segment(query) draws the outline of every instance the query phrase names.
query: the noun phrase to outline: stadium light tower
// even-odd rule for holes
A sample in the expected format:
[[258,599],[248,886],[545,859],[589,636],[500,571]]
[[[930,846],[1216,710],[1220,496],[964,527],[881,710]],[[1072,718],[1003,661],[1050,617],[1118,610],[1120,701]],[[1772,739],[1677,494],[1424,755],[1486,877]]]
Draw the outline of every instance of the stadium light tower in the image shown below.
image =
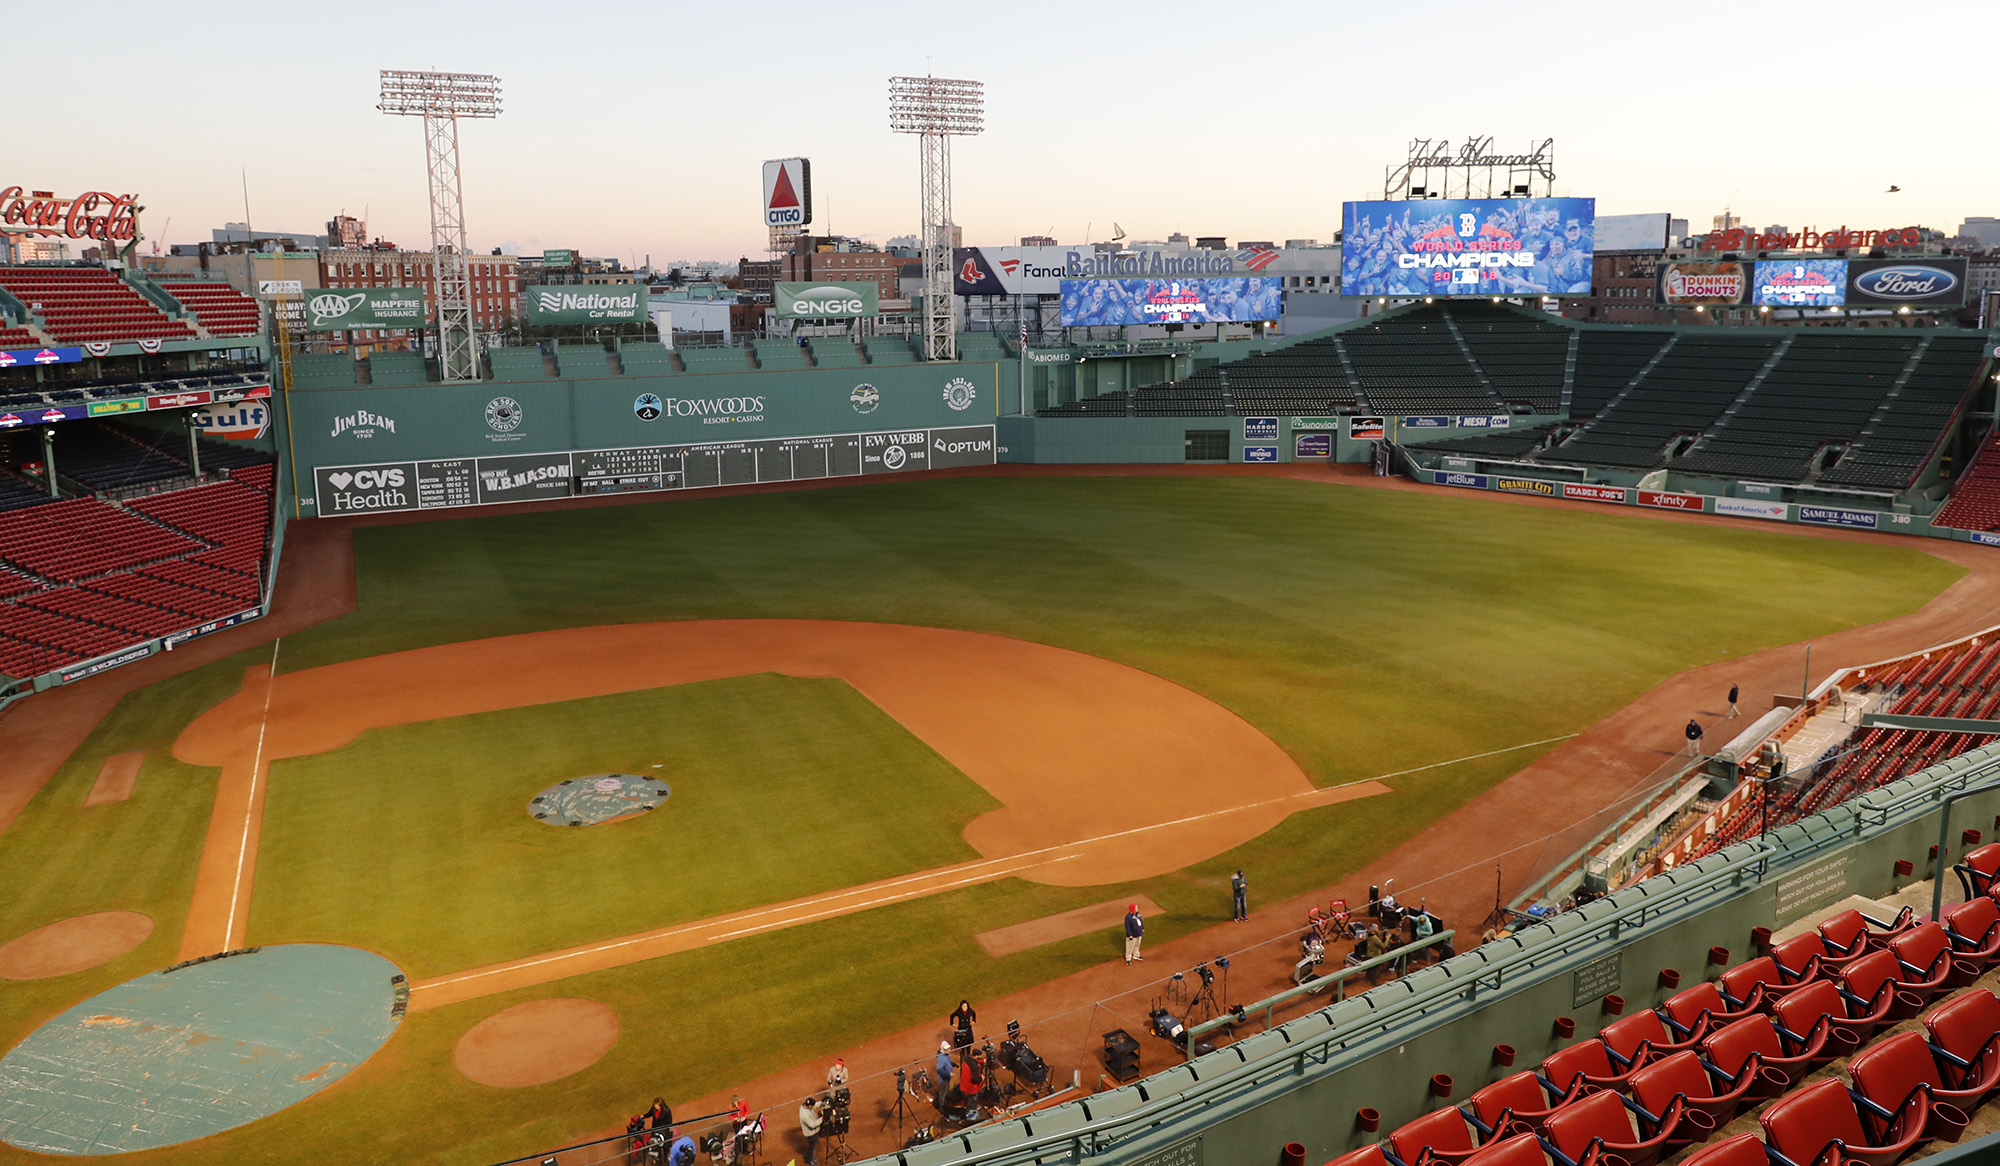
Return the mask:
[[479,373],[471,310],[457,132],[458,118],[496,118],[501,112],[500,79],[491,75],[424,71],[381,70],[379,110],[386,114],[424,118],[438,326],[440,372],[443,381],[477,380]]
[[956,301],[953,295],[950,178],[950,140],[953,135],[968,136],[983,131],[983,82],[929,77],[900,76],[890,78],[890,127],[894,132],[920,135],[923,263],[925,298],[923,347],[925,360],[955,360]]

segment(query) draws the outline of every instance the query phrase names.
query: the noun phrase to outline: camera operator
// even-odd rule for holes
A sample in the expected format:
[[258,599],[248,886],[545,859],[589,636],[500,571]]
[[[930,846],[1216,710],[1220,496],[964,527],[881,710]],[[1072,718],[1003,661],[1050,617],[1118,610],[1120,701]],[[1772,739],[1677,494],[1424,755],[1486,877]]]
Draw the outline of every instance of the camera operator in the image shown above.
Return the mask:
[[804,1161],[806,1166],[816,1166],[816,1154],[822,1122],[816,1097],[808,1096],[802,1102],[798,1111],[799,1128],[805,1143]]
[[845,1087],[849,1084],[849,1071],[842,1058],[838,1058],[828,1070],[826,1079],[829,1090],[833,1090]]
[[935,1064],[937,1087],[941,1092],[950,1087],[954,1074],[951,1044],[947,1041],[941,1041]]

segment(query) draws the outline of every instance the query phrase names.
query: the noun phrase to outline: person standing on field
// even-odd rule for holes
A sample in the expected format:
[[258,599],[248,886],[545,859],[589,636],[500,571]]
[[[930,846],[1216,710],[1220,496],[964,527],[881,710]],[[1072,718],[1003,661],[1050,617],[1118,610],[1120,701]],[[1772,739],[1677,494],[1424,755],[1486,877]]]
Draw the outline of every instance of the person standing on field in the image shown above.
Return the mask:
[[1738,685],[1732,683],[1728,693],[1728,706],[1727,718],[1735,718],[1741,715],[1738,706],[1740,691]]
[[1688,743],[1688,752],[1690,756],[1697,756],[1699,752],[1699,743],[1703,735],[1703,730],[1696,719],[1691,718],[1684,730]]
[[1232,879],[1233,913],[1233,922],[1247,922],[1247,882],[1241,869],[1237,869]]
[[1124,918],[1125,952],[1125,962],[1129,964],[1136,960],[1143,962],[1143,957],[1140,952],[1144,928],[1143,919],[1135,902],[1128,906],[1128,911]]

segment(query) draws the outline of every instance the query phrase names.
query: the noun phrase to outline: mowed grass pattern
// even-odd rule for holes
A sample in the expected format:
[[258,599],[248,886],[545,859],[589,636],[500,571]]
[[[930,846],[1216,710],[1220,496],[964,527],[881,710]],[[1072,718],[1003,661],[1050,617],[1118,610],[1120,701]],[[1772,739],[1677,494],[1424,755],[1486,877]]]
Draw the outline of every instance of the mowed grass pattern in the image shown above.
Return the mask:
[[[1000,803],[844,682],[763,674],[370,730],[342,749],[274,764],[267,799],[251,928],[260,943],[337,941],[377,950],[418,979],[978,858],[961,834],[966,823]],[[556,781],[614,771],[657,776],[673,790],[659,809],[626,820],[576,829],[531,818],[529,800]]]
[[[284,640],[281,672],[425,645],[549,628],[650,620],[762,617],[873,620],[996,632],[1097,654],[1174,680],[1230,708],[1271,736],[1323,785],[1430,764],[1583,729],[1680,669],[1909,612],[1960,574],[1919,549],[1495,503],[1489,499],[1355,489],[1276,479],[1040,478],[918,482],[372,528],[356,532],[360,611]],[[995,960],[971,936],[1141,889],[1170,912],[1148,928],[1154,943],[1227,918],[1226,872],[1248,869],[1255,906],[1333,883],[1533,759],[1526,750],[1394,778],[1395,794],[1302,812],[1239,851],[1130,886],[1065,889],[1007,880],[419,1014],[373,1059],[311,1104],[148,1162],[292,1161],[300,1150],[351,1161],[491,1163],[613,1127],[659,1092],[686,1099],[943,1015],[962,994],[986,999],[1118,956],[1114,935],[1088,935]],[[702,837],[653,840],[672,819],[593,828],[549,849],[475,837],[558,832],[526,817],[526,768],[650,772],[652,745],[626,720],[601,742],[579,725],[564,753],[555,732],[505,713],[490,733],[440,723],[423,743],[370,734],[352,745],[387,775],[424,768],[408,751],[466,749],[492,758],[524,794],[487,803],[441,788],[412,794],[435,813],[392,823],[394,776],[330,784],[332,755],[278,765],[258,868],[251,939],[336,938],[373,948],[422,946],[415,963],[442,968],[511,937],[542,942],[541,903],[560,898],[612,936],[632,908],[705,910],[660,865],[694,862],[713,871],[713,906],[821,878],[859,883],[821,857],[841,842],[812,818],[757,832],[763,846],[719,847]],[[0,869],[38,879],[32,911],[0,902],[0,935],[76,912],[122,906],[155,912],[176,940],[215,774],[179,766],[183,799],[145,827],[167,833],[136,872],[92,850],[123,838],[75,808],[103,755],[166,740],[241,678],[242,658],[135,694],[70,764],[0,844]],[[584,995],[616,1006],[625,1030],[597,1068],[532,1090],[497,1090],[466,1083],[450,1066],[451,1045],[470,1025],[513,1002],[551,995]],[[894,808],[888,822],[929,821],[941,838],[865,834],[897,863],[924,863],[956,846],[960,806]],[[48,1011],[129,974],[138,952],[107,970],[36,986],[0,985],[0,1015],[18,1000]],[[857,775],[880,805],[915,793],[904,770],[929,754],[883,744],[897,763]],[[761,730],[713,736],[715,767],[747,766]],[[711,727],[743,715],[724,699],[702,711]],[[663,770],[679,798],[692,775]],[[25,838],[55,859],[16,856]],[[503,876],[461,879],[469,864]],[[172,950],[159,933],[142,951]]]

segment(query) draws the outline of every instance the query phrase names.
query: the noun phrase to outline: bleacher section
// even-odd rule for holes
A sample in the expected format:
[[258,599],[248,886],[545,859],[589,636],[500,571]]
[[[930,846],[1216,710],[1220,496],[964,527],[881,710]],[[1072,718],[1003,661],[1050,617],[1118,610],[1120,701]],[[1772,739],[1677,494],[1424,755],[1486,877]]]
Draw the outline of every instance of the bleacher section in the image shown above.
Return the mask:
[[1635,469],[1664,465],[1669,442],[1681,435],[1693,436],[1712,426],[1789,335],[1770,335],[1775,330],[1719,329],[1712,333],[1684,333],[1636,389],[1597,415],[1581,432],[1544,456],[1544,460]]
[[1224,416],[1228,413],[1227,402],[1218,374],[1211,370],[1191,376],[1180,381],[1131,391],[1132,411],[1139,416]]
[[889,336],[869,338],[865,343],[865,350],[871,364],[888,364],[895,365],[916,363],[916,354],[907,341],[902,337]]
[[166,291],[193,313],[203,328],[217,336],[242,336],[256,334],[262,325],[258,303],[223,281],[155,281],[156,285]]
[[175,451],[162,431],[130,428],[102,422],[88,422],[64,425],[56,429],[56,466],[59,475],[95,490],[117,490],[163,482],[192,475],[190,467],[184,459],[185,442]]
[[1655,331],[1625,331],[1605,328],[1580,331],[1576,367],[1572,380],[1572,397],[1569,413],[1573,420],[1584,420],[1594,416],[1632,381],[1646,365],[1670,340],[1672,334]]
[[1220,366],[1209,374],[1226,383],[1239,413],[1309,416],[1321,416],[1357,411],[1357,395],[1343,368],[1337,344],[1329,337],[1317,337]]
[[1965,471],[1960,475],[1951,498],[1932,520],[1933,525],[1980,531],[2000,531],[2000,431],[1988,437]]
[[1430,305],[1338,332],[1337,339],[1346,352],[1370,410],[1384,415],[1491,414],[1502,410],[1501,402],[1486,390],[1447,323],[1442,306]]
[[958,360],[981,362],[1009,359],[1010,353],[1006,345],[992,333],[982,332],[959,333],[955,342]]
[[1890,408],[1861,434],[1850,452],[1819,478],[1829,484],[1892,490],[1906,489],[1924,467],[1967,394],[1985,356],[1987,337],[1979,332],[1934,333],[1903,386],[1894,395]]
[[600,343],[558,343],[557,361],[560,374],[566,378],[579,379],[608,377],[612,375],[608,353]]
[[357,383],[355,361],[347,353],[302,353],[294,356],[292,363],[292,381],[294,389],[303,391],[354,388]]
[[1476,457],[1513,460],[1525,458],[1536,450],[1555,425],[1551,424],[1523,429],[1512,429],[1480,435],[1423,443],[1424,450],[1437,450]]
[[545,356],[538,348],[507,347],[490,350],[489,357],[494,380],[504,382],[540,381],[548,378]]
[[22,302],[40,319],[42,331],[59,344],[79,344],[87,341],[174,340],[194,338],[197,332],[183,321],[170,319],[151,301],[107,270],[87,267],[0,267],[0,287]]
[[811,353],[818,368],[849,368],[860,367],[864,364],[862,354],[853,341],[840,338],[822,338],[811,342]]
[[739,372],[748,371],[750,367],[747,349],[732,346],[712,348],[686,348],[677,350],[685,370],[691,373]]
[[1675,471],[1719,477],[1796,482],[1808,478],[1816,454],[1828,445],[1852,442],[1883,401],[1919,344],[1918,334],[1905,330],[1856,335],[1802,329],[1777,363],[1743,404],[1724,415],[1687,454],[1669,464]]
[[416,386],[431,383],[426,363],[422,353],[411,351],[376,351],[369,359],[371,382],[374,387],[397,386]]
[[659,344],[637,341],[623,345],[619,352],[621,365],[626,376],[672,375],[678,371],[674,361],[674,352]]
[[1125,416],[1128,412],[1128,393],[1121,390],[1081,399],[1065,405],[1054,406],[1040,410],[1037,415],[1045,417],[1080,416]]
[[[261,596],[272,528],[274,465],[266,454],[261,460],[233,471],[231,478],[153,495],[125,504],[89,498],[72,498],[32,507],[0,511],[0,674],[25,678],[254,607]],[[234,461],[257,456],[239,452]]]
[[1475,301],[1448,305],[1449,314],[1495,392],[1503,401],[1529,404],[1537,413],[1552,414],[1560,411],[1564,371],[1572,329],[1552,321],[1538,320],[1501,306]]
[[753,341],[758,367],[765,370],[802,370],[810,367],[806,350],[792,340],[778,339],[762,339]]

